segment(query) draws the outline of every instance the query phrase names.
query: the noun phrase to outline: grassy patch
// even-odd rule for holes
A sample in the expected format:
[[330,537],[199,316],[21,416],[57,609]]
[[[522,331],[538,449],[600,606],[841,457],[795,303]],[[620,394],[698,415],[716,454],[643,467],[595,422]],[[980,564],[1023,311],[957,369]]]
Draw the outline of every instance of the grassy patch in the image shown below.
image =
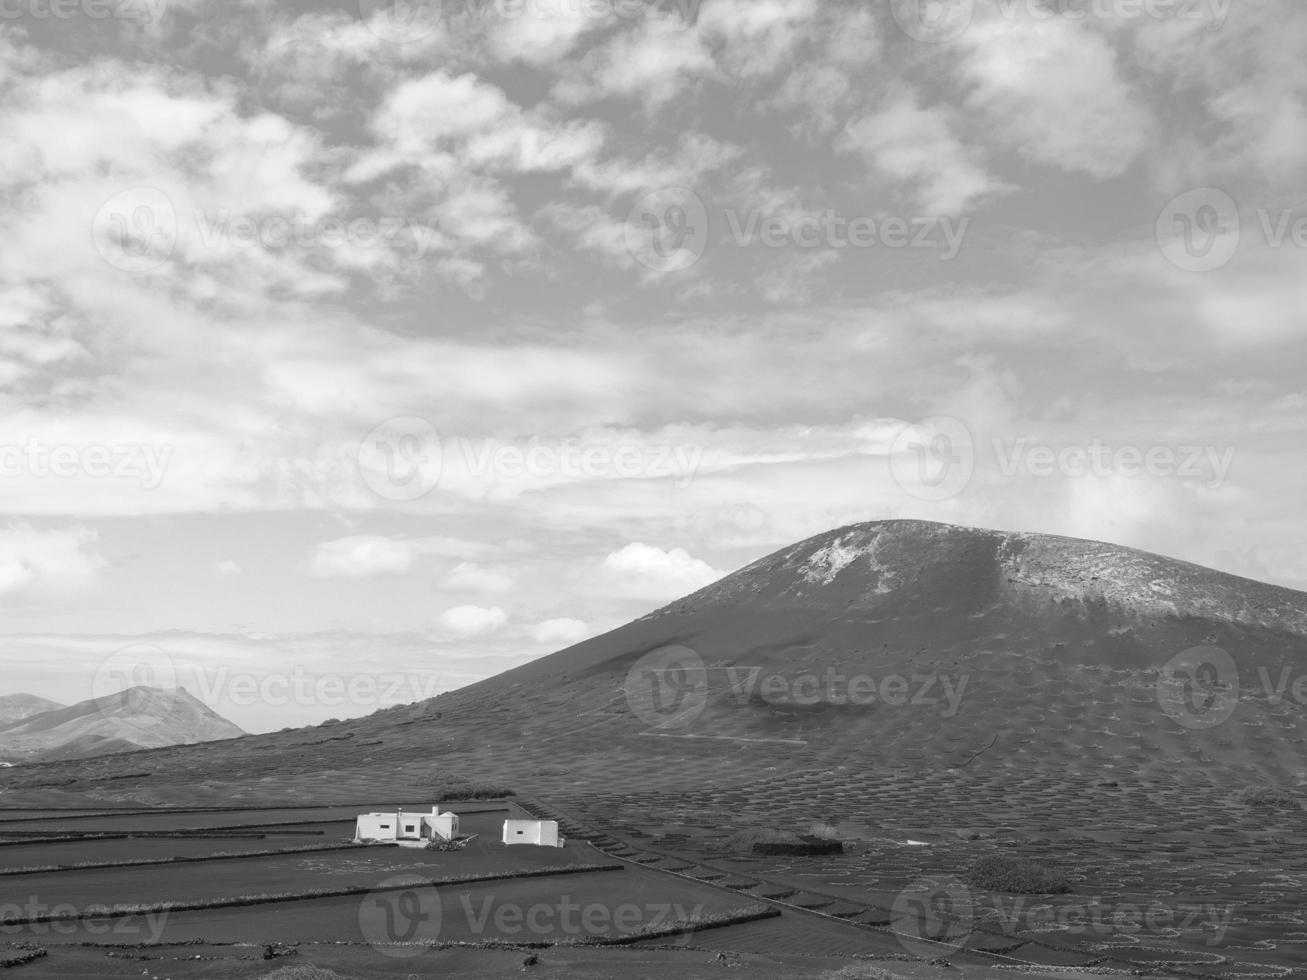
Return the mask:
[[980,859],[968,869],[966,880],[972,886],[992,891],[1020,894],[1058,894],[1070,891],[1070,885],[1063,873],[1029,860],[996,855]]

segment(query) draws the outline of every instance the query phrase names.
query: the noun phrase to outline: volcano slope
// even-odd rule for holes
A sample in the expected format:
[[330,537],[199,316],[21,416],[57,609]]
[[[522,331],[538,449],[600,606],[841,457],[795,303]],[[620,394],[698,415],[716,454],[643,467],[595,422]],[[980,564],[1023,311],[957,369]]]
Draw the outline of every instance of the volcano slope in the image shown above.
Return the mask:
[[884,521],[841,528],[792,545],[621,628],[452,693],[354,720],[228,741],[17,769],[0,774],[0,787],[49,787],[81,792],[105,785],[145,800],[166,784],[226,796],[245,784],[265,796],[276,786],[358,800],[392,785],[397,793],[457,775],[549,785],[558,780],[645,789],[651,779],[718,787],[784,771],[1051,772],[1097,779],[1152,777],[1297,787],[1307,779],[1307,595],[1127,548],[1055,536],[1000,532],[915,521]]

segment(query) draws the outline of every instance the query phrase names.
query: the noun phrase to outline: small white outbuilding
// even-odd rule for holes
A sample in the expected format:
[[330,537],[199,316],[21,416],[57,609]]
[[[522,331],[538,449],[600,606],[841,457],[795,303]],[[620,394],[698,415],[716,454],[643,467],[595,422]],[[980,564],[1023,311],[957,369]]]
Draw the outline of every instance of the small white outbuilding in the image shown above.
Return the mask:
[[504,821],[503,832],[503,841],[504,845],[519,844],[530,844],[544,846],[563,847],[566,841],[559,834],[557,821],[545,820],[508,819]]
[[373,812],[357,815],[355,841],[371,840],[390,841],[452,840],[459,835],[459,816],[452,812],[440,812],[438,806],[433,806],[430,813],[414,811]]

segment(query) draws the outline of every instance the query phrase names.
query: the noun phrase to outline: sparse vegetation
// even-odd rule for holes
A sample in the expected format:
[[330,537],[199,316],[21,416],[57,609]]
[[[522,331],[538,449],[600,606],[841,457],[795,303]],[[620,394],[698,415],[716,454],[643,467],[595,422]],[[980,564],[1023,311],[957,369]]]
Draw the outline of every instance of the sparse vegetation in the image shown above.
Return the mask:
[[972,886],[986,890],[1018,894],[1058,894],[1070,891],[1070,884],[1063,873],[1027,859],[995,855],[978,860],[968,869],[966,880]]
[[808,836],[815,837],[819,839],[832,841],[842,839],[838,830],[832,823],[821,821],[813,821],[809,823]]
[[836,970],[826,972],[819,975],[819,980],[898,980],[898,975],[868,964],[856,963],[843,966]]
[[737,831],[728,836],[723,844],[724,849],[734,853],[751,854],[755,844],[764,843],[797,843],[800,839],[798,835],[794,833],[767,828],[746,828]]
[[261,980],[346,980],[345,976],[329,969],[309,964],[298,964],[279,968],[262,976]]
[[829,837],[819,837],[815,835],[805,835],[768,828],[748,828],[737,831],[729,836],[724,843],[725,849],[733,853],[744,854],[793,855],[843,853],[843,845],[839,840]]
[[25,944],[19,944],[20,952],[0,954],[0,968],[9,968],[28,964],[47,955],[47,950],[42,947],[29,946]]
[[1236,797],[1236,801],[1248,806],[1281,809],[1299,809],[1301,805],[1298,798],[1293,793],[1269,787],[1249,787],[1241,791]]
[[431,787],[431,791],[439,802],[485,799],[497,799],[514,796],[515,792],[510,788],[497,784],[476,782],[469,780],[458,779],[437,783]]

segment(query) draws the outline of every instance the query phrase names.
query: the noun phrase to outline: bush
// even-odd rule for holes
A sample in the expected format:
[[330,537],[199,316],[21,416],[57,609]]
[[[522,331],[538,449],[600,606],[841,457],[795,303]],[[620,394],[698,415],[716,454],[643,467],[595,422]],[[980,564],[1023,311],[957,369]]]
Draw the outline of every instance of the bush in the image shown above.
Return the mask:
[[809,825],[808,836],[815,837],[824,840],[836,840],[840,839],[840,834],[836,827],[831,823],[822,821],[812,821]]
[[1064,874],[1054,869],[1050,869],[1030,860],[1000,856],[991,856],[976,861],[968,870],[966,878],[968,883],[975,887],[987,890],[1018,894],[1058,894],[1070,891],[1070,885]]
[[282,967],[264,975],[260,980],[346,980],[343,976],[329,969],[308,964],[301,964]]
[[1300,804],[1296,796],[1289,792],[1271,788],[1246,788],[1237,795],[1236,801],[1249,806],[1283,809],[1300,809]]
[[432,790],[438,802],[484,799],[495,799],[514,796],[514,791],[510,788],[495,784],[474,782],[469,780],[455,780],[436,784]]
[[877,967],[866,964],[851,964],[834,970],[821,974],[818,980],[899,980],[899,976]]
[[795,841],[764,841],[753,844],[752,853],[768,855],[823,855],[844,853],[843,842],[806,835]]
[[795,844],[801,841],[797,834],[766,828],[747,828],[732,833],[726,840],[723,845],[726,850],[736,853],[747,854],[754,853],[754,847],[758,844]]

